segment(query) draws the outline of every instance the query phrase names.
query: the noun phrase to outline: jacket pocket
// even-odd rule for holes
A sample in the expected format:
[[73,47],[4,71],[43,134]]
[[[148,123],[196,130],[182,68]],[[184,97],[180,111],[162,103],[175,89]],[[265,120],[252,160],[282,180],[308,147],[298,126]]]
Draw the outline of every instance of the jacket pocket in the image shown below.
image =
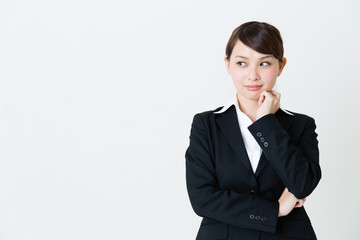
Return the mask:
[[200,228],[197,235],[196,240],[221,240],[226,239],[228,238],[229,230],[229,225],[219,222],[217,222],[215,223],[201,224]]

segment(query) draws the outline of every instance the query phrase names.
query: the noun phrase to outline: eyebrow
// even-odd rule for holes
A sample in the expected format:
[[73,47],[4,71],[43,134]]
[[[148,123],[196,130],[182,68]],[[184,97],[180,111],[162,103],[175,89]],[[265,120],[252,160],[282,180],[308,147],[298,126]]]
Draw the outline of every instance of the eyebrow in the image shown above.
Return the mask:
[[[269,58],[274,58],[274,56],[272,55],[267,55],[258,59],[262,59]],[[240,58],[249,59],[247,57],[239,55],[235,56],[236,59],[237,57]]]

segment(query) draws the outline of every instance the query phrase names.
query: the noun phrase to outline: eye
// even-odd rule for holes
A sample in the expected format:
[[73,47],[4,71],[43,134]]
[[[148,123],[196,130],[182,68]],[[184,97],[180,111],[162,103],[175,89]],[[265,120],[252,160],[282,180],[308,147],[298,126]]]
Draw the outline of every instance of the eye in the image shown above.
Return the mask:
[[246,66],[246,63],[242,61],[236,63],[241,66]]
[[269,66],[272,65],[268,62],[262,62],[261,61],[260,66]]

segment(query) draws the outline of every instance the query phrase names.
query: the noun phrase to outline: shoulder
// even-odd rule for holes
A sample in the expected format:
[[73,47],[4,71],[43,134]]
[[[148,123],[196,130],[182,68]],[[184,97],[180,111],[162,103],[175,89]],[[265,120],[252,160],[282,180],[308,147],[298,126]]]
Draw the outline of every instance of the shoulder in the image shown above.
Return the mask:
[[222,109],[224,107],[218,107],[218,108],[211,110],[209,110],[201,112],[195,114],[193,118],[193,126],[196,125],[194,126],[204,125],[208,125],[211,120],[214,119],[217,114],[214,113]]
[[309,128],[315,129],[316,128],[315,119],[312,117],[306,114],[302,113],[300,113],[288,110],[284,110],[287,112],[291,114],[292,115],[286,114],[283,110],[283,114],[285,113],[288,117],[286,118],[292,118],[291,123],[292,121],[292,129],[297,129],[297,130]]
[[196,117],[205,118],[212,117],[210,116],[216,115],[213,113],[217,112],[223,108],[223,106],[217,108],[216,109],[210,110],[209,110],[201,112],[195,114]]
[[310,121],[314,121],[314,118],[310,116],[303,113],[293,112],[295,111],[286,110],[286,112],[288,112],[292,114],[294,119],[294,120],[298,121],[302,121],[306,122]]

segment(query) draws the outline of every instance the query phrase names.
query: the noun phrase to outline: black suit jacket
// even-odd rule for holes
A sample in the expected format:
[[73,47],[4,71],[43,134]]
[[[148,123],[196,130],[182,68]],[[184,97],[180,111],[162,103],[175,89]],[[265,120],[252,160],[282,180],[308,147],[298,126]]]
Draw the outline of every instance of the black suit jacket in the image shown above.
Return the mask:
[[256,172],[253,172],[243,141],[239,126],[235,107],[231,106],[228,110],[220,114],[214,114],[218,109],[197,114],[194,117],[191,130],[189,147],[186,152],[186,176],[188,192],[193,209],[203,219],[196,240],[229,239],[243,239],[247,240],[258,239],[316,239],[311,223],[304,208],[294,208],[290,214],[284,217],[278,217],[279,206],[278,201],[285,187],[299,199],[307,197],[317,185],[321,177],[317,136],[315,130],[316,126],[314,119],[305,115],[296,113],[292,116],[279,109],[276,113],[267,115],[254,122],[248,129],[263,150]]

